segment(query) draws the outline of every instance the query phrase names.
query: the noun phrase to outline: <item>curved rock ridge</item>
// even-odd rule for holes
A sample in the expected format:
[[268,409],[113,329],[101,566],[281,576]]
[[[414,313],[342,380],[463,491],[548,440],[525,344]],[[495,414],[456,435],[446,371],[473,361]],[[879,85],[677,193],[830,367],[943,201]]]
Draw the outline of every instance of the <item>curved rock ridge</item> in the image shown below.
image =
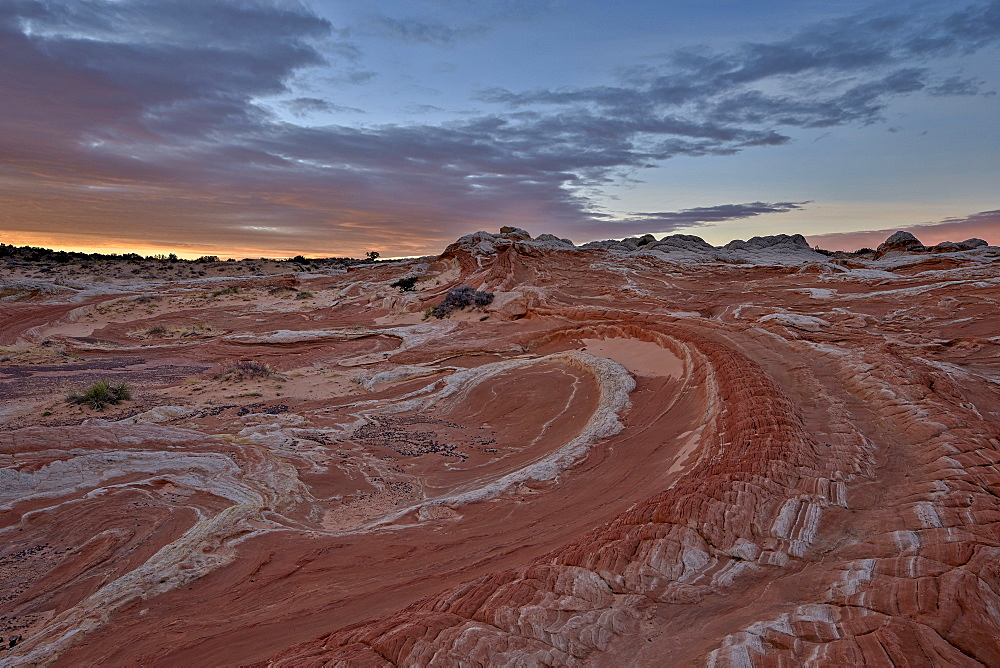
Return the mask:
[[[875,254],[819,254],[799,234],[758,237],[717,248],[692,235],[642,236],[575,246],[568,240],[511,227],[460,238],[440,256],[313,272],[180,282],[144,275],[141,281],[45,289],[0,310],[0,637],[0,665],[595,665],[796,665],[1000,665],[1000,389],[1000,342],[994,322],[1000,284],[1000,249],[975,240],[930,248],[897,233]],[[100,379],[130,384],[131,398],[100,410],[63,399]],[[493,302],[436,319],[431,312],[452,288],[466,285],[493,293]],[[78,280],[66,267],[10,276],[19,285]]]
[[[834,457],[817,467],[804,455],[820,446],[805,434],[793,406],[752,361],[723,347],[701,341],[693,350],[714,369],[708,383],[714,390],[706,429],[698,440],[700,454],[685,477],[664,491],[635,505],[617,519],[592,531],[587,537],[520,569],[503,572],[420,602],[382,622],[345,630],[282,656],[274,665],[301,665],[314,661],[352,664],[443,665],[465,661],[499,665],[522,661],[558,666],[583,661],[612,648],[619,636],[635,636],[655,605],[689,605],[780,568],[803,556],[814,541],[824,507],[845,504],[846,483],[865,473],[870,465],[866,444],[859,436],[841,438]],[[619,313],[612,319],[625,320],[629,314]]]
[[[381,415],[396,413],[441,411],[452,412],[457,405],[468,400],[474,387],[486,381],[531,366],[554,364],[564,364],[581,369],[594,376],[598,390],[597,405],[577,434],[553,450],[514,470],[495,477],[478,480],[475,486],[434,498],[424,499],[415,504],[398,509],[391,515],[379,519],[378,523],[388,522],[413,511],[420,511],[432,506],[458,507],[472,502],[489,500],[531,481],[552,480],[585,456],[589,448],[602,439],[620,433],[622,426],[617,415],[630,406],[628,396],[635,386],[635,382],[622,366],[616,362],[575,351],[567,351],[534,358],[510,359],[469,369],[457,370],[440,382],[425,388],[431,392],[420,391],[403,397],[388,407],[379,406],[372,411]],[[359,415],[367,416],[363,410]],[[537,441],[545,434],[539,434]]]
[[[22,517],[18,532],[29,531],[43,514],[48,530],[58,535],[89,535],[85,540],[69,541],[63,564],[72,563],[41,578],[29,569],[18,578],[20,586],[31,585],[36,597],[49,600],[72,588],[80,598],[75,605],[51,617],[19,654],[18,663],[46,663],[83,635],[101,626],[119,608],[183,586],[235,559],[235,546],[265,526],[278,526],[264,515],[298,503],[308,492],[282,461],[259,449],[241,448],[185,430],[167,427],[105,424],[82,431],[65,427],[46,430],[28,428],[0,440],[0,451],[15,464],[0,470],[1,501],[6,512],[33,509]],[[144,489],[165,489],[182,498],[187,517],[168,518],[157,512],[134,524],[125,517],[106,514],[110,504],[95,500],[95,496],[122,496],[132,499],[154,496]],[[131,550],[147,541],[159,547],[142,562],[129,564]],[[52,440],[73,442],[71,453],[51,446]],[[93,580],[95,565],[105,574],[102,582]],[[131,500],[136,508],[152,504]],[[107,484],[130,479],[129,485]],[[80,520],[89,515],[92,523]]]

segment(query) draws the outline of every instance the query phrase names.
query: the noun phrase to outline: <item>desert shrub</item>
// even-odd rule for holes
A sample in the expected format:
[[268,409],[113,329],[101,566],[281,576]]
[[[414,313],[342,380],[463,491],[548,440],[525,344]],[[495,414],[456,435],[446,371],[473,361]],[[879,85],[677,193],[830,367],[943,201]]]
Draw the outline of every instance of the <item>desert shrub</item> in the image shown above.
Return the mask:
[[438,319],[448,317],[455,309],[460,309],[471,305],[480,306],[486,306],[492,302],[494,297],[493,293],[478,291],[470,286],[459,286],[449,290],[441,304],[433,308],[431,314]]
[[874,254],[876,251],[870,248],[866,247],[865,247],[853,252],[856,254]]
[[66,399],[68,403],[81,404],[86,404],[97,410],[103,410],[106,405],[114,404],[131,399],[131,391],[126,382],[111,383],[107,378],[97,381],[87,388],[79,392],[71,392]]
[[197,323],[193,326],[188,326],[184,327],[179,330],[179,335],[184,338],[197,337],[206,332],[209,332],[213,329],[208,324],[201,322],[203,323]]
[[160,324],[154,325],[147,329],[131,333],[140,338],[146,337],[151,338],[185,338],[198,337],[212,331],[212,327],[206,323],[202,322],[193,325],[175,326],[168,326]]
[[266,363],[253,360],[241,360],[230,365],[222,372],[216,375],[215,378],[221,380],[241,381],[253,379],[268,378],[279,378],[280,376],[274,368]]
[[312,292],[301,290],[299,290],[296,295],[295,299],[309,299],[314,296]]
[[416,276],[413,276],[400,279],[391,284],[389,286],[399,288],[400,292],[413,291],[416,283],[420,278]]
[[224,295],[234,294],[238,294],[240,291],[237,286],[231,286],[226,288],[215,291],[211,293],[212,297],[216,297]]

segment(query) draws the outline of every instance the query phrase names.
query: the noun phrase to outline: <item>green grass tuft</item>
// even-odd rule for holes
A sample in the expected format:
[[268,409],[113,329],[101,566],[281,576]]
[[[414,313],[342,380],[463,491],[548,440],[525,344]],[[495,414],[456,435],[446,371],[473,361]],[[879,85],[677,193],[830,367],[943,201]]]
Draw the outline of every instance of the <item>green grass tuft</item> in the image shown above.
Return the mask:
[[80,404],[85,404],[97,410],[103,410],[107,404],[114,404],[131,399],[131,390],[127,383],[122,381],[113,383],[107,379],[97,381],[87,388],[78,392],[71,392],[66,399],[67,403]]

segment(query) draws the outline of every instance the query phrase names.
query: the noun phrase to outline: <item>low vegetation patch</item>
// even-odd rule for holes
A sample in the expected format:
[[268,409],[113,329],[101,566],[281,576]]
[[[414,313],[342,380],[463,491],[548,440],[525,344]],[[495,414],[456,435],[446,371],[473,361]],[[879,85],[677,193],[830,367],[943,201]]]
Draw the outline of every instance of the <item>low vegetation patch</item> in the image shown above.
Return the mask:
[[470,286],[459,286],[449,290],[441,304],[429,310],[430,314],[439,319],[447,317],[455,310],[471,306],[483,307],[493,302],[494,293],[476,290]]
[[868,256],[874,254],[875,250],[866,247],[853,251],[831,251],[822,249],[817,246],[813,248],[814,251],[823,255],[836,259],[849,259]]
[[130,337],[141,339],[186,338],[194,338],[207,335],[212,332],[212,327],[205,323],[197,323],[193,325],[175,326],[169,326],[161,324],[154,325],[144,330],[133,331],[129,333]]
[[400,279],[391,284],[389,286],[399,288],[400,292],[414,291],[415,285],[419,279],[418,275]]
[[131,389],[124,381],[113,383],[107,379],[101,379],[80,392],[72,392],[67,396],[66,401],[73,404],[85,404],[97,410],[103,410],[107,404],[117,404],[122,401],[131,399]]
[[276,378],[281,378],[280,374],[271,366],[266,363],[253,360],[241,360],[230,365],[223,371],[214,377],[219,380],[236,381],[242,381],[255,379]]

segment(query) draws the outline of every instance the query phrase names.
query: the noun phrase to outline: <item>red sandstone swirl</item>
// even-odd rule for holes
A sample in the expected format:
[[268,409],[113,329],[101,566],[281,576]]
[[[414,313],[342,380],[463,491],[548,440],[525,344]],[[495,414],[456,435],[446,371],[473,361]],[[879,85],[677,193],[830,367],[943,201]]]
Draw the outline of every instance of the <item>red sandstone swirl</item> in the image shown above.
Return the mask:
[[[281,300],[260,286],[217,303],[179,297],[150,318],[125,314],[86,331],[100,346],[65,334],[80,325],[52,306],[21,312],[35,336],[65,342],[84,358],[73,375],[127,353],[146,361],[121,360],[137,373],[198,359],[206,373],[141,389],[145,412],[119,423],[37,424],[0,435],[0,523],[10,554],[0,554],[1,621],[26,638],[0,658],[4,665],[657,665],[1000,665],[1000,390],[995,314],[1000,264],[983,250],[886,259],[848,268],[795,245],[806,266],[733,265],[747,249],[700,263],[707,250],[685,238],[661,245],[630,243],[589,251],[516,232],[454,244],[438,260],[379,265],[303,282],[318,301]],[[494,310],[422,322],[419,314],[460,283],[497,292]],[[214,318],[210,335],[147,345],[130,337],[156,320],[183,322]],[[233,357],[269,361],[285,376],[244,386],[218,380],[214,372]],[[402,274],[424,277],[413,294],[390,287]],[[663,351],[684,373],[650,371]],[[26,377],[59,372],[48,362],[15,370]],[[645,356],[603,359],[616,342]],[[0,316],[0,333],[23,337],[23,327]],[[12,371],[0,389],[20,390]]]
[[[828,436],[829,445],[806,433],[795,408],[757,364],[730,348],[703,339],[692,346],[711,372],[707,379],[715,392],[700,441],[698,460],[674,486],[641,502],[611,523],[523,568],[499,572],[419,602],[389,618],[346,629],[283,654],[275,666],[331,662],[418,665],[533,663],[556,666],[584,661],[610,649],[618,639],[639,639],[642,622],[659,605],[687,605],[770,575],[805,554],[812,546],[824,507],[844,504],[845,483],[868,470],[868,456],[860,438],[850,433]],[[630,314],[618,313],[613,319],[627,322]],[[684,330],[672,330],[681,339]]]
[[[271,665],[612,665],[694,661],[723,666],[867,663],[871,665],[1000,665],[1000,601],[998,511],[999,484],[996,422],[983,419],[969,398],[988,384],[981,377],[958,388],[950,371],[900,356],[869,340],[870,350],[802,341],[798,334],[762,345],[784,356],[776,370],[793,369],[800,396],[792,402],[764,368],[737,350],[767,337],[762,329],[701,323],[701,330],[654,324],[663,319],[603,307],[547,308],[536,305],[532,312],[580,321],[610,320],[642,339],[670,337],[688,347],[704,369],[710,402],[696,448],[697,460],[661,492],[637,503],[616,519],[522,567],[502,570],[423,599],[392,615],[342,629],[274,656]],[[532,260],[507,248],[483,275],[484,283],[511,289],[511,275],[529,275]],[[808,403],[809,429],[799,406]]]

